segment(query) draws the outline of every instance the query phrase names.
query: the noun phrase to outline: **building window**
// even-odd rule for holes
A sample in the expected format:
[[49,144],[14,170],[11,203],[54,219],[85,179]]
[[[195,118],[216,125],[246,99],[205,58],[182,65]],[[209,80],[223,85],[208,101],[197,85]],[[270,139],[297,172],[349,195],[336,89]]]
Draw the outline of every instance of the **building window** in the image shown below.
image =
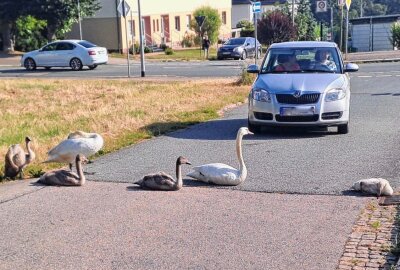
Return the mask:
[[153,18],[153,32],[156,32],[155,20]]
[[186,16],[186,26],[188,30],[190,29],[191,15],[190,14]]
[[226,13],[224,10],[222,13],[222,23],[225,24],[226,24]]
[[135,22],[136,21],[132,20],[130,22],[129,20],[129,24],[130,32],[131,36],[136,36],[135,31]]
[[177,16],[175,18],[175,30],[180,31],[180,18],[181,17]]
[[159,32],[159,19],[157,19],[157,24],[156,22],[157,28],[157,32]]

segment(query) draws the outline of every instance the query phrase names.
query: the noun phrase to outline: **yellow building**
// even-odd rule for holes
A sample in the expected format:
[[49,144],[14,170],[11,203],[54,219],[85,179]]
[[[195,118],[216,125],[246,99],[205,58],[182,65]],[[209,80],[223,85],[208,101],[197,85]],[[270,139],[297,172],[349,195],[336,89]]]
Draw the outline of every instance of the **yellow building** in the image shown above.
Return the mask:
[[[193,18],[193,11],[202,6],[209,6],[218,10],[221,17],[222,23],[219,33],[219,37],[223,40],[231,36],[231,20],[232,0],[192,0],[188,1],[176,0],[141,0],[140,3],[144,34],[143,35],[147,46],[165,44],[171,47],[179,47],[186,33],[190,33],[190,22]],[[126,44],[126,39],[128,39],[129,48],[132,44],[139,42],[138,0],[126,0],[131,8],[131,11],[127,17],[128,36],[126,36],[125,19],[119,15],[117,8],[120,0],[98,0],[102,8],[92,17],[83,19],[81,23],[82,29],[82,38],[90,41],[101,46],[107,47],[110,50],[126,52],[127,48]],[[79,39],[79,27],[76,23],[67,37],[69,38]]]

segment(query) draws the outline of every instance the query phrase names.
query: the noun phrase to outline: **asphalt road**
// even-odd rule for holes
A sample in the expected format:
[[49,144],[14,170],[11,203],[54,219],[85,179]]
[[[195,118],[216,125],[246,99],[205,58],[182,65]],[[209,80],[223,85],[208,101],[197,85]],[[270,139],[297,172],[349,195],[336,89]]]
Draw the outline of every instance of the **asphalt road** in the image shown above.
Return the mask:
[[[145,67],[146,71],[146,77],[155,77],[165,76],[178,78],[183,77],[203,78],[210,77],[228,77],[237,76],[241,72],[244,61],[225,60],[223,61],[183,62],[147,62]],[[53,68],[48,71],[42,68],[38,68],[36,71],[30,72],[21,67],[13,66],[0,66],[0,77],[35,77],[58,78],[120,78],[127,77],[127,64],[122,59],[118,60],[119,64],[110,64],[97,67],[95,70],[90,70],[86,67],[80,72],[73,71],[69,68]],[[131,77],[140,77],[140,62],[133,62],[131,65]],[[248,61],[253,61],[249,59]]]
[[[234,141],[237,128],[246,124],[246,105],[231,110],[224,118],[159,137],[102,157],[85,167],[86,171],[95,173],[89,178],[106,182],[89,181],[84,187],[74,188],[38,186],[25,180],[2,184],[0,191],[0,251],[0,269],[286,269],[327,269],[336,269],[346,241],[361,210],[370,198],[353,196],[346,191],[354,181],[364,177],[380,176],[388,178],[395,187],[399,187],[399,138],[400,69],[396,64],[362,66],[360,72],[352,75],[351,130],[348,135],[337,135],[333,128],[327,131],[305,131],[282,130],[278,132],[246,137],[243,144],[244,157],[249,169],[249,178],[239,187],[223,189],[200,184],[185,177],[183,189],[177,192],[144,191],[133,187],[131,183],[145,174],[162,170],[172,173],[177,155],[186,155],[194,165],[210,162],[223,162],[237,166],[234,150]],[[189,172],[190,166],[184,166],[183,173]]]
[[[400,158],[400,145],[398,141],[400,130],[399,120],[400,96],[400,66],[396,64],[386,64],[362,65],[359,73],[352,74],[351,116],[350,133],[346,135],[336,135],[336,128],[332,127],[327,130],[312,130],[284,129],[268,131],[261,135],[247,136],[243,142],[244,157],[249,171],[248,178],[242,185],[233,188],[248,191],[311,194],[347,194],[353,182],[363,178],[376,177],[387,178],[395,187],[399,187]],[[224,118],[208,122],[157,138],[100,158],[86,169],[93,172],[92,180],[123,182],[131,182],[154,170],[164,170],[174,175],[174,163],[177,156],[183,155],[189,158],[195,166],[212,162],[221,162],[238,167],[234,143],[237,128],[247,125],[247,106],[243,105],[227,113]],[[185,185],[199,185],[198,183],[186,178]]]

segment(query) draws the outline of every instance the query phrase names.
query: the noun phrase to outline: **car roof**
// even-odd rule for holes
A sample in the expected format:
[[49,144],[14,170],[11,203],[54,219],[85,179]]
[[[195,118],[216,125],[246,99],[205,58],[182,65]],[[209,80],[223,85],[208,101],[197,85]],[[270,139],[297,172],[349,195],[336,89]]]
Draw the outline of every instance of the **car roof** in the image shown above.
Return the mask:
[[337,47],[336,43],[332,42],[320,41],[292,41],[294,42],[289,42],[275,43],[270,46],[270,48],[292,48],[305,47],[303,48],[309,47],[318,48],[325,47],[330,47],[334,48]]

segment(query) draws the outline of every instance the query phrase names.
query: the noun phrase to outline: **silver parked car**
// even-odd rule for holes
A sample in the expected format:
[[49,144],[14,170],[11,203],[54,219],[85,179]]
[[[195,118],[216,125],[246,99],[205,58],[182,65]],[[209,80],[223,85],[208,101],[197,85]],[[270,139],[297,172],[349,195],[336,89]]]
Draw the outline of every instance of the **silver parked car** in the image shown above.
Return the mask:
[[349,131],[350,81],[347,72],[354,72],[358,70],[358,65],[349,63],[345,65],[340,52],[335,43],[327,42],[285,42],[271,45],[267,52],[260,69],[257,65],[250,65],[246,71],[259,74],[253,85],[249,97],[248,124],[250,130],[259,133],[261,126],[319,126],[323,127],[338,126],[338,133],[345,134]]
[[107,49],[103,47],[99,47],[93,43],[83,40],[60,40],[48,44],[38,50],[32,51],[24,54],[21,59],[21,66],[25,67],[28,70],[34,70],[38,67],[44,67],[45,69],[49,69],[53,67],[70,67],[74,70],[81,70],[83,66],[87,66],[91,69],[95,69],[99,65],[108,63],[108,56]]

